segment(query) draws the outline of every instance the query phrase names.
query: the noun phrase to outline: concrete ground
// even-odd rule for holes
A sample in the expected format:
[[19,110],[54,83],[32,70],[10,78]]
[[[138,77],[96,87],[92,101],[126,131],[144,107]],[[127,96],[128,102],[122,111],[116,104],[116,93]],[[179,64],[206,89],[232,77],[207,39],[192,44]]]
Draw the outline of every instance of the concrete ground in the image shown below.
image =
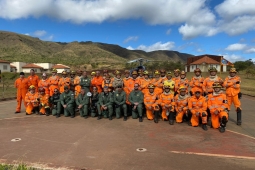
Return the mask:
[[[21,162],[35,166],[47,168],[70,169],[132,170],[189,169],[200,169],[204,170],[227,169],[235,170],[246,169],[255,169],[255,116],[254,112],[255,108],[255,98],[245,96],[241,99],[243,112],[243,121],[242,126],[236,126],[236,115],[233,108],[230,114],[230,119],[227,125],[227,131],[222,134],[217,130],[208,127],[208,131],[204,131],[199,127],[191,127],[184,123],[171,126],[167,122],[161,121],[157,124],[146,119],[141,123],[136,120],[130,118],[125,122],[121,119],[114,119],[110,122],[108,119],[96,120],[96,118],[91,118],[85,119],[78,116],[73,119],[64,117],[56,118],[52,116],[25,115],[24,108],[20,114],[14,114],[16,104],[16,100],[0,102],[0,163],[8,163]],[[14,142],[10,140],[19,138],[22,140]],[[145,148],[144,152],[141,148]]]

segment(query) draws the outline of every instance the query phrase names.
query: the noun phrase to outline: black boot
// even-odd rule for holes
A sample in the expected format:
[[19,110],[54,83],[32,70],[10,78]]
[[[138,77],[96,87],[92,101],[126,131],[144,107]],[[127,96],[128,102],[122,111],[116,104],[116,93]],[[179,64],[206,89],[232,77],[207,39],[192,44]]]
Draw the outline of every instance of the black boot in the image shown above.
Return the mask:
[[123,121],[127,121],[127,116],[124,116],[124,117]]
[[169,115],[169,124],[172,125],[174,124],[174,112],[171,112],[170,110]]
[[154,111],[154,122],[157,123],[158,123],[158,111]]
[[242,112],[240,108],[238,106],[237,111],[237,125],[239,125],[240,126],[242,122],[241,119],[241,114]]
[[225,131],[225,127],[221,126],[219,128],[220,133],[224,133]]
[[60,117],[60,113],[57,113],[56,116],[56,118],[59,118]]
[[102,119],[101,118],[101,115],[98,115],[97,121],[98,120]]
[[86,115],[85,114],[84,119],[87,119],[89,117]]
[[202,124],[202,129],[206,131],[208,130],[207,127],[207,125],[206,124]]
[[76,117],[73,115],[75,114],[71,115],[71,119],[72,118]]
[[36,115],[39,115],[39,107],[34,107],[34,109],[32,110],[34,110]]
[[112,116],[109,116],[109,120],[112,120]]
[[49,116],[50,114],[50,108],[45,108],[46,114],[46,116]]
[[140,117],[139,118],[139,122],[143,122],[143,120],[142,116]]

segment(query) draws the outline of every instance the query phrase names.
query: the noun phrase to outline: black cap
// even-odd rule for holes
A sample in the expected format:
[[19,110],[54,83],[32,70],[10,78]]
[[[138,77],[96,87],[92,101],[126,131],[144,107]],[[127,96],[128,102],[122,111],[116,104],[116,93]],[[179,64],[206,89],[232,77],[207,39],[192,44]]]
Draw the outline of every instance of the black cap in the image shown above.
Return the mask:
[[20,75],[25,75],[24,72],[20,72]]

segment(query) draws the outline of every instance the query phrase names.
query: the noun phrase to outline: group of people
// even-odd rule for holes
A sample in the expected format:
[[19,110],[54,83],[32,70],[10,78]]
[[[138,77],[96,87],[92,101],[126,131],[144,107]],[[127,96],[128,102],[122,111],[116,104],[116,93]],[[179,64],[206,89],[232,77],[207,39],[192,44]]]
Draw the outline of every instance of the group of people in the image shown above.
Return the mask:
[[103,70],[103,75],[98,71],[91,73],[91,77],[88,76],[86,71],[71,71],[69,78],[66,71],[62,71],[62,77],[58,77],[56,68],[52,70],[52,75],[48,78],[46,73],[42,74],[41,81],[32,68],[29,77],[25,78],[23,71],[20,73],[20,77],[14,82],[17,89],[17,104],[16,113],[20,113],[22,99],[24,102],[27,115],[33,114],[48,115],[52,114],[58,118],[63,111],[64,116],[73,118],[76,111],[79,112],[81,117],[88,118],[88,116],[95,117],[99,120],[104,117],[112,121],[114,113],[117,119],[123,117],[126,122],[130,112],[133,119],[139,119],[139,123],[143,121],[143,116],[145,113],[148,120],[153,120],[157,124],[160,117],[165,121],[169,121],[170,125],[187,121],[189,125],[195,127],[201,125],[203,130],[207,130],[207,123],[211,121],[211,127],[217,129],[221,132],[225,131],[231,104],[234,103],[237,115],[237,125],[241,125],[241,108],[240,100],[241,96],[240,89],[240,85],[241,81],[235,68],[231,68],[228,77],[223,81],[217,74],[217,69],[213,67],[209,69],[210,75],[206,78],[202,77],[200,68],[195,68],[194,75],[190,81],[186,77],[186,72],[178,69],[174,70],[174,75],[170,72],[163,70],[155,71],[152,79],[146,70],[131,71],[125,70],[123,79],[121,72],[116,70],[111,77],[107,70]]

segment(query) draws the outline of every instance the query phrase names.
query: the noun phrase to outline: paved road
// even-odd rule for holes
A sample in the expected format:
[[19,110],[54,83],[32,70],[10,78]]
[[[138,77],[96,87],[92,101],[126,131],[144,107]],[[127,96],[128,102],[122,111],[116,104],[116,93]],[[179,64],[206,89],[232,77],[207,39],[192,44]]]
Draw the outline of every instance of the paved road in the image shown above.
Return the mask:
[[[77,116],[74,119],[62,117],[58,119],[52,116],[47,117],[34,115],[26,116],[24,112],[19,114],[14,114],[16,102],[12,101],[0,102],[0,162],[5,162],[9,163],[18,162],[22,162],[42,167],[50,167],[62,169],[99,169],[110,170],[114,169],[119,170],[148,170],[171,169],[175,170],[182,169],[201,169],[205,170],[226,169],[236,170],[245,169],[255,169],[255,116],[254,112],[255,106],[255,98],[244,96],[242,100],[243,116],[243,122],[242,126],[235,125],[236,115],[233,110],[230,113],[230,120],[227,126],[227,131],[223,134],[219,133],[218,130],[210,129],[205,132],[199,127],[191,127],[184,123],[171,126],[166,122],[161,121],[157,124],[151,121],[146,120],[142,123],[129,118],[127,122],[122,121],[122,119],[115,119],[111,121],[104,119],[99,121],[94,118],[83,119]],[[146,148],[145,152],[138,152],[137,148]],[[16,142],[10,141],[16,138],[21,138],[21,140]]]

